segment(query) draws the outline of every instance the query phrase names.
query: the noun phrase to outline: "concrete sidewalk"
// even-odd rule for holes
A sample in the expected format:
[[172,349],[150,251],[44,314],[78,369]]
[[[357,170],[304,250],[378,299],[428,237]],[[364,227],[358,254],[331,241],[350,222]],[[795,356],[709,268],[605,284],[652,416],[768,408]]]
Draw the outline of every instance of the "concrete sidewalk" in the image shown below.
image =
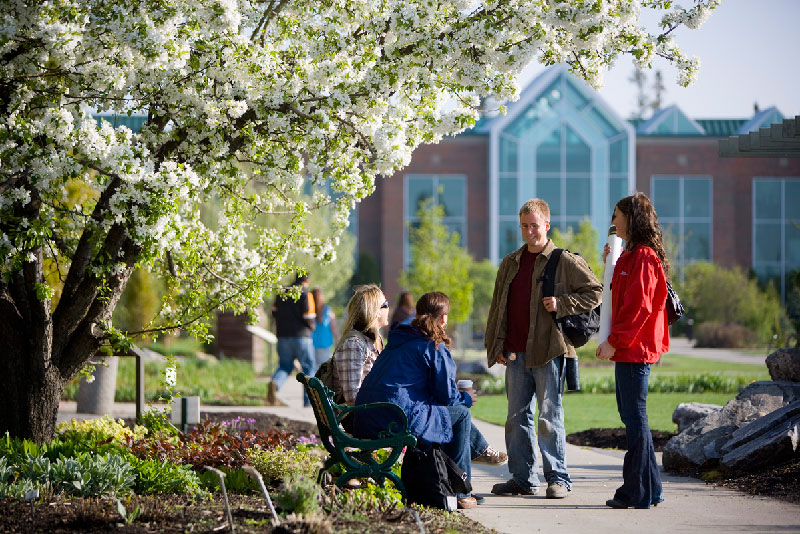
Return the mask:
[[[486,496],[486,503],[475,509],[464,511],[467,516],[486,526],[507,534],[528,534],[532,532],[641,534],[731,532],[800,532],[800,506],[771,499],[750,496],[740,492],[716,487],[695,479],[662,474],[666,502],[649,510],[614,510],[603,505],[622,482],[623,452],[573,446],[567,444],[567,457],[573,489],[568,498],[561,500],[545,499],[543,487],[540,495],[527,497],[500,497],[489,493],[493,484],[509,479],[507,466],[472,466],[472,481],[475,493]],[[201,411],[270,413],[292,419],[314,422],[313,410],[302,406],[301,386],[291,378],[277,395],[287,406],[201,406]],[[493,447],[505,451],[504,428],[477,420],[478,427]],[[58,421],[76,418],[94,418],[100,416],[75,413],[75,402],[62,402]],[[114,417],[132,417],[135,411],[133,404],[116,403]]]
[[689,357],[736,363],[757,364],[765,365],[765,360],[767,355],[766,348],[763,354],[754,354],[733,349],[705,348],[700,348],[694,347],[694,341],[690,341],[685,337],[670,337],[670,351],[662,356],[662,358],[668,358],[672,354],[689,356]]

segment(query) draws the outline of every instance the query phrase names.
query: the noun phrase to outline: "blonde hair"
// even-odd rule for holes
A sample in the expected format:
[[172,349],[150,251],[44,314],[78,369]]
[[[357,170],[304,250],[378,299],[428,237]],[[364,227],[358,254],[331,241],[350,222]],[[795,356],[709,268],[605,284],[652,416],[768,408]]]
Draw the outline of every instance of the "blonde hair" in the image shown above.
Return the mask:
[[347,319],[342,330],[342,334],[337,344],[337,351],[348,332],[352,330],[372,333],[375,338],[375,345],[378,350],[383,350],[383,340],[378,325],[380,310],[386,300],[380,288],[374,284],[368,284],[354,287],[354,294],[349,301],[347,307]]
[[550,210],[549,206],[545,200],[537,198],[533,198],[524,203],[519,212],[519,216],[526,214],[540,214],[546,221],[550,221]]

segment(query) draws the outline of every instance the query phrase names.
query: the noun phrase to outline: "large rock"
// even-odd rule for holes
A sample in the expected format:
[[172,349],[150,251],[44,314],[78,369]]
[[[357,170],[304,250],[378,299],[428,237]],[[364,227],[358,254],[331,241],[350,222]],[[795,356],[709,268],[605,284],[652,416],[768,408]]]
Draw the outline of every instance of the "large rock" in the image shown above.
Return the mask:
[[783,381],[800,382],[800,348],[782,348],[769,355],[766,359],[766,363],[771,377],[774,381]]
[[785,422],[795,419],[800,416],[800,399],[774,411],[738,429],[731,435],[731,439],[722,447],[721,452],[725,454],[750,442],[778,428],[782,428]]
[[678,425],[678,432],[681,432],[690,426],[696,421],[721,410],[723,406],[692,402],[690,403],[682,403],[677,406],[672,416],[672,421]]
[[800,414],[793,419],[784,421],[773,426],[770,430],[724,454],[720,463],[728,469],[751,471],[791,459],[798,450],[798,443],[800,420]]
[[665,470],[677,472],[693,472],[717,465],[721,457],[721,447],[728,442],[735,431],[746,424],[800,399],[800,383],[786,382],[763,381],[752,383],[729,402],[722,409],[696,421],[678,435],[670,439],[664,449],[662,459]]

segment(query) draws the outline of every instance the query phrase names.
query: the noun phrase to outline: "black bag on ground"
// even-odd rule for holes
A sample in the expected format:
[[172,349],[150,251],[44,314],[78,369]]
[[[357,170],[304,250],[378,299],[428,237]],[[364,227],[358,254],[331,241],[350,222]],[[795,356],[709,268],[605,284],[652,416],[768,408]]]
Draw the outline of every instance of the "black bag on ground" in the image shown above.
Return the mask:
[[405,487],[407,496],[409,502],[451,511],[457,509],[456,494],[471,494],[472,488],[465,472],[461,470],[455,462],[441,450],[438,444],[433,444],[429,450],[423,450],[417,447],[408,449],[405,453],[401,469],[401,480]]
[[[585,345],[591,337],[599,330],[600,322],[600,306],[581,314],[570,315],[557,319],[555,312],[551,312],[552,318],[562,333],[575,348]],[[556,248],[551,254],[545,267],[543,275],[540,279],[543,283],[542,288],[542,297],[554,296],[555,280],[555,275],[559,260],[564,249]]]
[[668,279],[667,282],[667,291],[666,308],[669,326],[678,321],[685,312],[684,308],[677,293],[672,286]]

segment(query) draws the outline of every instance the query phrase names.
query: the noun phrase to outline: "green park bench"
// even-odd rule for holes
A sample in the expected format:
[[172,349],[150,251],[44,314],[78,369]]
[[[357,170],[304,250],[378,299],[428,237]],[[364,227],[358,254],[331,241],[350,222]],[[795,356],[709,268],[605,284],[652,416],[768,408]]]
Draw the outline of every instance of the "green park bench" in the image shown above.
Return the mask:
[[[335,480],[336,485],[341,488],[351,479],[360,478],[372,478],[376,483],[383,485],[386,478],[390,479],[401,493],[404,502],[406,502],[405,488],[400,479],[391,470],[403,451],[404,447],[415,447],[417,439],[408,430],[407,418],[401,408],[394,403],[382,402],[353,406],[341,405],[332,401],[334,393],[317,378],[298,373],[297,380],[303,385],[312,405],[316,419],[322,443],[330,455],[319,472],[318,480],[321,484],[328,470],[337,464],[341,464],[345,472]],[[380,437],[376,439],[362,439],[356,438],[345,432],[341,426],[343,418],[355,411],[381,407],[396,410],[402,422],[402,429],[398,430],[395,422],[388,423],[386,430],[380,433]],[[378,461],[373,453],[380,449],[392,449],[384,461]]]

